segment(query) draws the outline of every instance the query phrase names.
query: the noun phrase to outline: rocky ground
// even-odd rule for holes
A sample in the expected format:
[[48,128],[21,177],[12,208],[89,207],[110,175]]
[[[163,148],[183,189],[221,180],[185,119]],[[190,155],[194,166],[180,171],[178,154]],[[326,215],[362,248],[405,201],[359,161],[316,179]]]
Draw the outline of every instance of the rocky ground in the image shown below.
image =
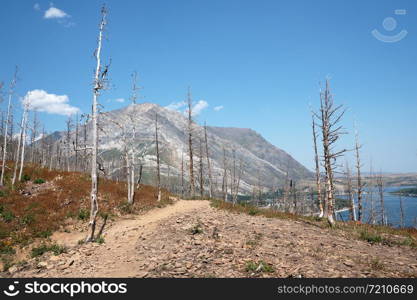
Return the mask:
[[417,277],[417,251],[410,247],[373,244],[350,237],[345,233],[331,229],[323,229],[303,222],[232,213],[210,207],[209,201],[190,201],[180,200],[173,205],[152,210],[143,215],[118,220],[105,230],[104,244],[93,243],[73,246],[74,242],[81,234],[76,232],[65,235],[59,235],[57,242],[71,245],[67,252],[56,256],[49,253],[29,261],[24,265],[12,267],[4,276],[11,277]]

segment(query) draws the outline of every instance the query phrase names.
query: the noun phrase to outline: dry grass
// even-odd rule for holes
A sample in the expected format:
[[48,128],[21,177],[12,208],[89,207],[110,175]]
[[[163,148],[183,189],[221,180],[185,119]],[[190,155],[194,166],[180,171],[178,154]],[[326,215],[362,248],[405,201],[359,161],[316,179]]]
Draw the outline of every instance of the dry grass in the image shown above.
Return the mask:
[[[337,222],[335,226],[331,228],[334,230],[338,230],[349,233],[353,236],[359,239],[365,240],[371,243],[382,243],[388,245],[408,246],[410,247],[417,248],[417,229],[413,228],[395,228],[387,226],[364,224],[357,222]],[[261,209],[251,205],[232,204],[221,200],[212,200],[211,205],[216,208],[226,210],[237,213],[243,213],[254,216],[263,216],[269,218],[277,218],[298,221],[311,225],[317,226],[321,228],[329,228],[329,225],[325,219],[320,219],[316,217],[302,216],[290,213],[281,212],[270,209]]]
[[[67,172],[44,169],[34,165],[27,165],[25,169],[25,177],[31,180],[18,183],[13,190],[7,183],[10,179],[10,173],[6,177],[6,186],[1,189],[0,204],[0,253],[4,262],[6,256],[13,255],[16,247],[31,244],[34,240],[47,238],[63,224],[67,218],[76,218],[84,221],[87,225],[89,214],[90,201],[89,196],[91,183],[89,175],[75,172]],[[150,186],[142,186],[136,195],[134,205],[130,206],[126,201],[127,188],[126,183],[99,179],[99,215],[117,215],[129,213],[136,213],[157,206],[164,205],[169,202],[169,195],[167,191],[163,191],[163,202],[158,204],[155,188]],[[41,178],[44,183],[34,185],[33,181],[41,182]]]

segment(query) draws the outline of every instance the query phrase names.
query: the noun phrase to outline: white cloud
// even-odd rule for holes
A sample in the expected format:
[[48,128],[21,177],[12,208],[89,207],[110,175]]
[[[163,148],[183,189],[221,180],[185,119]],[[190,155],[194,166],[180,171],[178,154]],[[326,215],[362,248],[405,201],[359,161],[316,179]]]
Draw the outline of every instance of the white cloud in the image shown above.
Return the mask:
[[206,101],[202,100],[201,100],[196,103],[198,104],[195,104],[192,111],[192,115],[195,116],[199,115],[203,110],[209,106],[209,105]]
[[118,98],[114,100],[117,102],[122,103],[126,102],[125,101],[125,99],[123,98]]
[[45,19],[56,19],[69,17],[69,15],[65,12],[62,10],[52,6],[47,10],[45,11],[44,16]]
[[167,106],[164,107],[171,110],[181,111],[180,110],[180,109],[186,106],[186,102],[184,101],[180,101],[182,102],[173,102]]
[[35,90],[29,91],[22,100],[23,104],[29,103],[29,108],[41,112],[45,112],[51,114],[55,114],[69,116],[74,114],[80,111],[77,107],[72,106],[68,104],[69,100],[68,95],[62,95],[48,94],[45,90],[36,89]]
[[213,108],[215,112],[216,111],[219,111],[223,109],[225,107],[221,105],[219,106],[217,106]]
[[33,7],[34,10],[39,11],[41,10],[39,3],[35,3]]
[[[179,102],[174,102],[165,107],[165,108],[183,113],[183,114],[187,114],[188,110],[188,108],[186,108],[188,102],[182,101]],[[195,116],[199,115],[203,110],[209,106],[209,105],[206,101],[202,100],[200,100],[193,106],[192,111],[192,115]]]

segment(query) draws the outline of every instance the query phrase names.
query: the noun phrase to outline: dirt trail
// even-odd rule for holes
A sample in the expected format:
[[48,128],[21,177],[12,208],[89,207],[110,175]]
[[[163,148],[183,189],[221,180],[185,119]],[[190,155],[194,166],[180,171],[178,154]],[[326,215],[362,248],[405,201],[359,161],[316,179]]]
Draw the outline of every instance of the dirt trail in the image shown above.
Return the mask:
[[232,213],[212,208],[208,201],[189,201],[181,200],[169,206],[152,210],[143,215],[128,219],[117,220],[104,232],[105,244],[92,243],[75,246],[66,253],[56,256],[49,254],[34,260],[14,271],[10,276],[17,277],[413,277],[417,276],[417,250],[406,246],[391,246],[379,244],[371,244],[335,230],[319,228],[297,221],[269,218]]
[[[58,256],[51,256],[45,271],[41,268],[37,270],[31,270],[20,272],[14,275],[23,277],[27,276],[56,277],[130,277],[137,276],[140,269],[137,264],[141,262],[138,257],[136,248],[137,238],[155,229],[156,224],[162,220],[179,214],[190,213],[194,211],[200,210],[209,206],[209,201],[189,201],[179,200],[175,204],[160,208],[155,208],[142,215],[137,216],[131,219],[126,219],[118,220],[104,232],[105,243],[101,245],[92,243],[80,246],[77,250],[73,250]],[[75,232],[73,233],[62,233],[54,234],[53,240],[60,244],[73,247],[75,242],[86,236],[85,233]],[[57,261],[56,265],[53,263]]]

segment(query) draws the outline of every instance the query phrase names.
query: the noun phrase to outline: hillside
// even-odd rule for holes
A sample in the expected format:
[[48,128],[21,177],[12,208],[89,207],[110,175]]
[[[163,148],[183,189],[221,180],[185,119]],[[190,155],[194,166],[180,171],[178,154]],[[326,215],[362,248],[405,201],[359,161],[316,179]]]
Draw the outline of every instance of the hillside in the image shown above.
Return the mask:
[[[148,183],[153,183],[152,179],[155,171],[155,151],[154,147],[155,125],[155,113],[159,115],[159,133],[160,137],[162,166],[161,173],[166,177],[169,173],[173,182],[178,182],[181,170],[181,162],[183,154],[186,164],[188,157],[188,149],[186,132],[187,120],[183,114],[152,103],[142,103],[128,106],[124,108],[107,112],[100,118],[100,147],[103,152],[103,160],[109,165],[120,160],[124,146],[123,140],[132,136],[133,124],[136,132],[135,147],[145,149],[141,158],[144,168],[144,180]],[[232,152],[235,151],[237,166],[241,161],[243,166],[242,180],[240,186],[242,192],[252,191],[252,186],[260,182],[262,186],[269,188],[283,182],[287,171],[292,179],[298,180],[311,177],[311,172],[284,151],[266,141],[261,135],[250,129],[213,127],[208,127],[209,150],[213,173],[213,180],[220,186],[223,172],[223,148],[225,149],[228,162],[228,168],[231,169],[232,159]],[[203,138],[203,128],[194,122],[194,135],[195,173],[198,174],[199,138]],[[65,144],[65,132],[52,134],[57,143]],[[87,142],[91,142],[91,123],[87,123]],[[84,140],[83,128],[80,132],[80,141]],[[122,176],[120,171],[114,171],[113,176]],[[75,132],[71,132],[71,139],[75,140]]]
[[[250,215],[231,210],[219,203],[202,200],[180,200],[171,205],[161,208],[156,208],[148,212],[119,219],[105,230],[103,242],[72,246],[67,252],[57,255],[47,253],[12,268],[3,276],[22,277],[219,277],[417,277],[417,254],[415,246],[416,231],[398,231],[383,234],[384,238],[380,240],[374,239],[371,233],[364,237],[358,238],[355,227],[330,229],[313,220],[298,219],[291,215],[275,217],[271,214],[267,217],[259,215],[256,211]],[[77,232],[63,233],[51,236],[55,242],[69,245],[78,239]]]
[[[25,168],[23,181],[17,184],[13,190],[9,184],[0,188],[0,271],[16,264],[21,264],[37,252],[42,252],[42,247],[47,246],[56,252],[60,252],[66,250],[60,245],[51,243],[50,239],[57,232],[76,232],[78,238],[75,243],[85,238],[90,211],[90,198],[91,180],[88,174],[83,174],[75,172],[67,172],[45,169],[38,166],[28,164]],[[106,226],[111,224],[118,217],[126,214],[144,211],[156,206],[162,206],[170,202],[168,193],[163,189],[161,204],[157,202],[155,187],[143,185],[138,189],[134,205],[130,206],[126,204],[126,183],[100,179],[99,184],[99,208],[98,227],[103,224],[104,218],[108,217]],[[10,178],[10,173],[6,172],[6,178]]]

